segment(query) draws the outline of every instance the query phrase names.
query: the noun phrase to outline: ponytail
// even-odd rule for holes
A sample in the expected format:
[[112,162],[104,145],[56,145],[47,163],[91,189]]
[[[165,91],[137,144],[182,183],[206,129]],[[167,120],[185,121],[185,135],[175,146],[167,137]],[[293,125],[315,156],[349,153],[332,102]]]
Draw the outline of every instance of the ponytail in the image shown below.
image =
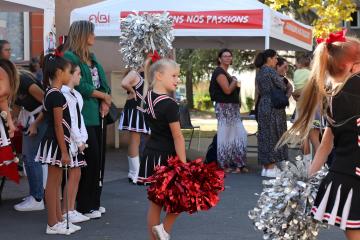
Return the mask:
[[280,139],[276,147],[279,147],[287,143],[296,143],[305,140],[312,126],[315,113],[320,105],[323,114],[328,104],[326,98],[335,94],[341,90],[341,87],[336,90],[336,92],[328,89],[327,84],[327,80],[328,76],[342,78],[344,83],[346,82],[350,74],[349,72],[346,72],[345,64],[359,61],[360,49],[360,43],[359,39],[348,37],[345,42],[337,42],[328,44],[324,42],[319,44],[315,50],[312,65],[312,69],[309,78],[309,80],[302,91],[299,101],[298,117],[293,125]]
[[256,58],[255,56],[254,64],[256,68],[260,68],[266,63],[268,58],[272,58],[276,56],[277,54],[275,50],[271,49],[267,49],[257,54]]

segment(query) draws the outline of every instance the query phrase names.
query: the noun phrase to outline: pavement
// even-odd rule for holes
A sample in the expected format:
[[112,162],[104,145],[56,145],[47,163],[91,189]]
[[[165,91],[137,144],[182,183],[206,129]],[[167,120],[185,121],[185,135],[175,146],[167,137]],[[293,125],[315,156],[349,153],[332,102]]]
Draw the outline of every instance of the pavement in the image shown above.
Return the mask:
[[[102,198],[102,205],[108,210],[101,219],[89,221],[81,224],[82,230],[70,236],[54,236],[45,234],[46,220],[46,211],[28,212],[18,212],[13,209],[13,205],[19,202],[28,192],[27,182],[24,176],[19,186],[10,182],[6,182],[3,194],[4,200],[0,206],[0,240],[34,239],[38,240],[47,239],[81,239],[108,240],[112,239],[127,240],[142,240],[147,239],[146,221],[147,201],[145,187],[130,185],[127,181],[127,162],[125,149],[108,149],[104,184]],[[257,198],[256,193],[260,193],[262,189],[261,183],[263,179],[259,174],[259,168],[256,162],[256,154],[249,154],[248,161],[251,172],[247,174],[231,174],[226,177],[225,182],[226,189],[221,195],[221,200],[217,206],[209,211],[197,213],[192,215],[181,214],[175,224],[171,240],[258,240],[263,238],[261,232],[255,230],[247,215],[248,211],[255,205]],[[319,240],[340,240],[345,239],[343,232],[334,227],[329,230],[325,230],[320,233]],[[202,155],[204,153],[193,150],[189,152],[190,157]],[[206,145],[211,140],[202,138],[202,142]]]

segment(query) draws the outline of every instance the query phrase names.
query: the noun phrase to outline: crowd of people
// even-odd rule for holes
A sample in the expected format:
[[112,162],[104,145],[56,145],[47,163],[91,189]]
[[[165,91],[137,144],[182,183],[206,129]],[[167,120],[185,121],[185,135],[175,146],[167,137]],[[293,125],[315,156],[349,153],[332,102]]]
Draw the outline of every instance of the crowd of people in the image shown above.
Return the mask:
[[[9,140],[20,127],[23,135],[23,145],[22,154],[30,190],[28,197],[13,207],[18,211],[44,210],[46,199],[47,217],[46,234],[71,234],[81,229],[76,223],[99,218],[107,211],[101,204],[101,195],[104,177],[107,116],[112,104],[111,94],[104,70],[91,49],[95,42],[94,24],[88,21],[76,21],[71,24],[66,40],[56,51],[45,56],[42,61],[32,59],[30,71],[17,69],[11,61],[11,44],[5,40],[0,40],[0,151],[11,144]],[[345,37],[320,43],[315,50],[313,61],[307,54],[296,58],[296,69],[291,82],[287,77],[289,63],[274,50],[268,49],[257,54],[254,64],[257,69],[256,80],[256,119],[258,123],[258,162],[262,166],[261,177],[277,177],[281,170],[276,164],[289,159],[287,143],[302,142],[303,161],[313,161],[308,174],[313,175],[327,160],[331,152],[335,151],[335,159],[328,174],[321,184],[312,212],[315,219],[339,226],[350,240],[360,238],[359,181],[360,172],[359,153],[359,121],[360,117],[359,71],[360,41],[355,38]],[[129,171],[128,176],[130,184],[153,185],[159,166],[171,167],[170,159],[178,158],[178,163],[187,163],[184,139],[179,122],[179,107],[173,96],[179,82],[180,66],[173,60],[165,58],[159,59],[148,56],[141,69],[129,69],[120,85],[127,91],[128,97],[120,119],[119,130],[130,131],[128,154]],[[240,103],[239,98],[241,82],[229,73],[233,55],[230,49],[222,49],[217,56],[217,65],[212,74],[209,90],[218,122],[216,154],[217,164],[225,173],[245,173],[249,171],[246,160],[247,134],[240,117]],[[147,218],[150,239],[167,240],[179,212],[168,212],[161,220],[161,211],[169,203],[159,201],[159,196],[149,195],[149,206]],[[296,102],[294,125],[287,131],[287,119],[285,110],[292,95]],[[138,150],[145,135],[146,144],[143,150]],[[314,160],[310,151],[311,144],[315,154]],[[175,184],[182,184],[180,179]],[[326,125],[322,116],[326,117]]]

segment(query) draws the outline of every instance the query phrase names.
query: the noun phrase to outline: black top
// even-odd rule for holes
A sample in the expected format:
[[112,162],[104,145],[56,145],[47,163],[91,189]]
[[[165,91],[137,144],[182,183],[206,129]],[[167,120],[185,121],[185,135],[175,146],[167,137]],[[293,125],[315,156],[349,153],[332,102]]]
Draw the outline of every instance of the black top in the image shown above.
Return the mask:
[[55,130],[54,115],[53,109],[58,107],[62,107],[63,111],[63,115],[62,124],[64,132],[64,136],[65,140],[69,145],[70,143],[70,135],[71,121],[69,109],[66,99],[62,93],[56,88],[48,88],[45,94],[43,106],[44,108],[43,110],[45,119],[46,119],[48,125],[47,130],[45,136],[48,139],[56,140]]
[[239,98],[240,88],[236,88],[232,93],[228,95],[224,93],[217,81],[217,77],[222,74],[224,74],[227,78],[229,82],[229,84],[233,81],[231,76],[222,68],[221,67],[217,67],[214,71],[212,75],[209,89],[211,100],[216,102],[219,103],[240,103]]
[[360,177],[360,75],[355,75],[349,79],[340,92],[336,96],[332,97],[330,104],[330,110],[334,123],[329,122],[334,138],[335,156],[335,160],[330,170]]
[[[179,109],[178,105],[174,99],[166,95],[160,95],[155,93],[151,91],[151,101],[150,105],[147,96],[146,103],[146,108],[148,109],[145,114],[145,118],[150,127],[151,131],[150,139],[146,142],[146,147],[153,150],[158,150],[156,151],[175,153],[175,147],[172,134],[170,128],[169,123],[171,123],[179,121]],[[150,109],[153,105],[154,117]]]
[[[143,93],[145,81],[143,77],[143,74],[139,73],[138,74],[140,81],[135,85],[137,86],[133,86],[133,88],[136,94],[136,101],[133,97],[133,99],[128,99],[125,104],[124,109],[131,109],[136,108],[141,106],[141,103],[144,99]],[[130,93],[128,92],[127,92],[128,94]]]
[[17,97],[15,101],[16,105],[24,107],[27,111],[31,112],[33,111],[41,105],[43,104],[39,102],[29,93],[29,90],[30,86],[34,84],[38,86],[42,89],[42,87],[40,83],[27,74],[21,74],[20,77],[20,81],[19,88],[17,93]]

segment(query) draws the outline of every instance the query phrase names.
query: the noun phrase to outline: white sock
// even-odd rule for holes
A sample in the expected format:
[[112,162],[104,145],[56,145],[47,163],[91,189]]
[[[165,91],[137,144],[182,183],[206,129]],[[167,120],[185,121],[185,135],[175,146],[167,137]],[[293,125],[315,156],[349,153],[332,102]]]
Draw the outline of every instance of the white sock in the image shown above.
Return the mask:
[[138,178],[140,163],[139,156],[135,156],[137,157],[128,157],[129,166],[129,170],[128,177],[132,179],[134,183],[136,183]]

